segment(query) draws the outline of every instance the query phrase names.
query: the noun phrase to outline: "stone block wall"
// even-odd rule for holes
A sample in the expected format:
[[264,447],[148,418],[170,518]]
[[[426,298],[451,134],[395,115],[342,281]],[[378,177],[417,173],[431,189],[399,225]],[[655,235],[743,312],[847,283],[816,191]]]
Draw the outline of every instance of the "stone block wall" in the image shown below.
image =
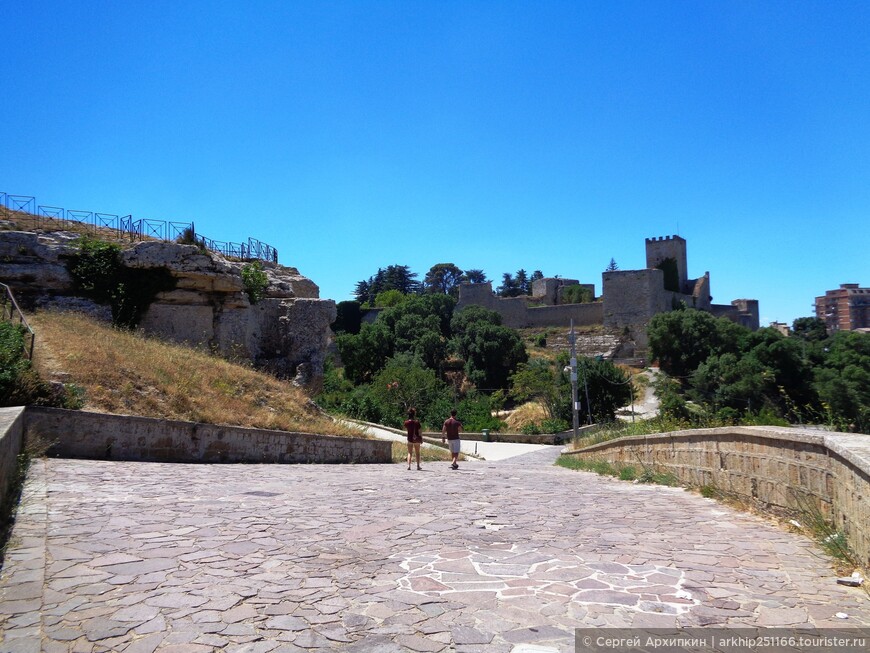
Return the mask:
[[567,326],[573,318],[575,326],[601,324],[603,307],[600,302],[581,304],[570,304],[550,306],[528,306],[529,296],[502,298],[493,294],[491,282],[479,284],[461,284],[456,310],[457,312],[470,305],[477,305],[501,314],[503,325],[512,328]]
[[23,418],[24,408],[18,407],[0,408],[0,506],[4,503],[9,492],[17,476],[18,471],[18,457],[22,450],[23,440]]
[[673,294],[664,290],[664,272],[655,268],[639,270],[603,272],[603,322],[605,327],[612,328],[645,325],[655,314],[672,309],[667,297]]
[[385,441],[197,423],[36,407],[27,407],[24,416],[24,436],[37,435],[52,443],[48,456],[92,459],[192,463],[387,463],[391,461],[391,442]]
[[845,534],[850,546],[865,565],[870,565],[870,436],[762,427],[728,427],[624,438],[599,444],[571,453],[586,460],[602,460],[621,465],[645,466],[672,473],[685,485],[697,487],[707,485],[770,506],[796,512],[821,514]]
[[646,263],[646,268],[654,268],[667,259],[674,259],[677,268],[679,288],[684,291],[688,281],[687,266],[687,241],[678,235],[670,236],[645,239]]

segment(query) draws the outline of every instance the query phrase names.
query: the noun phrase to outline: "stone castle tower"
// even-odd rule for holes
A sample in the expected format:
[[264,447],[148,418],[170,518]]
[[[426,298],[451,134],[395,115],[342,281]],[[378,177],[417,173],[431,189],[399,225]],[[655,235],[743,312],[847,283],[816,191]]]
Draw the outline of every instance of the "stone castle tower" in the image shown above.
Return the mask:
[[645,239],[646,253],[646,268],[650,269],[659,267],[669,259],[673,260],[676,265],[677,287],[670,290],[683,293],[691,292],[688,282],[687,265],[687,241],[678,235]]

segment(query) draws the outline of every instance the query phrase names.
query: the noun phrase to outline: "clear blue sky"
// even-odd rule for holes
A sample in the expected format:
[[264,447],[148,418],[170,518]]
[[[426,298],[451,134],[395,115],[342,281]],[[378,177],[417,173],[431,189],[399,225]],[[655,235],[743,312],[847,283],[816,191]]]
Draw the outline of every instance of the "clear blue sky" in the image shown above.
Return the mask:
[[813,297],[848,281],[870,286],[870,4],[865,0],[559,2],[399,1],[143,2],[4,0],[0,65],[0,192],[35,196],[39,204],[188,222],[213,239],[237,241],[252,235],[278,248],[280,259],[320,285],[322,298],[350,299],[356,282],[391,264],[406,264],[421,276],[436,262],[483,269],[497,286],[503,272],[537,270],[601,286],[601,272],[613,256],[622,269],[644,268],[644,237],[678,234],[687,239],[689,276],[710,272],[715,303],[746,297],[760,300],[762,323],[810,315]]

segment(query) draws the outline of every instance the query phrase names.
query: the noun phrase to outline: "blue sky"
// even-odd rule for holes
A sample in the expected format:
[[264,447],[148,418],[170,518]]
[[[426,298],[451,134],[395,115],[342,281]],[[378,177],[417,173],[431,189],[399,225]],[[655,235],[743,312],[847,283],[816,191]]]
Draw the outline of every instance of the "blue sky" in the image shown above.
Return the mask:
[[421,276],[437,262],[482,269],[498,284],[502,274],[524,268],[601,285],[601,272],[613,257],[623,270],[645,267],[644,238],[677,234],[687,239],[689,276],[710,272],[714,302],[758,298],[763,324],[809,315],[814,297],[845,282],[870,283],[870,3],[785,1],[365,2],[56,2],[5,0],[2,12],[4,57],[0,58],[0,192],[35,196],[38,204],[164,220],[195,221],[199,231],[215,239],[237,241],[253,236],[278,248],[280,259],[320,285],[322,298],[350,299],[356,282],[391,264],[407,265]]

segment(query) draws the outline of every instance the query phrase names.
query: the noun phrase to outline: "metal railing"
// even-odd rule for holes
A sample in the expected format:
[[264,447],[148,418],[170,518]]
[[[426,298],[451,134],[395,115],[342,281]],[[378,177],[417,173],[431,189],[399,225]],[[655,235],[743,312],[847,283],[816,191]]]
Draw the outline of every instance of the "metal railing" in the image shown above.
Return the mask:
[[7,209],[13,220],[17,215],[34,221],[37,229],[65,229],[73,225],[84,226],[86,232],[95,233],[109,231],[115,232],[118,237],[127,237],[132,241],[150,240],[175,241],[183,238],[192,243],[198,243],[207,249],[227,256],[245,259],[256,259],[278,263],[278,249],[253,238],[248,238],[247,243],[237,243],[215,240],[196,233],[194,223],[178,222],[139,218],[135,220],[132,215],[121,216],[82,210],[65,209],[61,207],[37,205],[35,197],[9,194],[0,191],[0,207]]
[[25,337],[29,340],[29,344],[25,343],[25,348],[28,359],[32,360],[33,356],[35,337],[35,333],[26,320],[18,305],[10,288],[6,284],[0,283],[2,290],[0,293],[0,310],[2,310],[0,317],[4,320],[11,322],[17,321],[19,325],[24,326]]

